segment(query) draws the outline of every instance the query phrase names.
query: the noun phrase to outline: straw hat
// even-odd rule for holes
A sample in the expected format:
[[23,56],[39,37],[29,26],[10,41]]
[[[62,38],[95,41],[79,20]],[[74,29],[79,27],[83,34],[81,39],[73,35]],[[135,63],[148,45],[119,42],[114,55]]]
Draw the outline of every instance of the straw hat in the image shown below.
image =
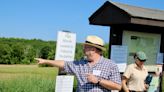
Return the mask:
[[104,46],[104,42],[100,37],[92,35],[88,36],[87,36],[86,40],[84,44],[85,44],[96,47],[97,48],[103,51],[105,51],[106,50]]

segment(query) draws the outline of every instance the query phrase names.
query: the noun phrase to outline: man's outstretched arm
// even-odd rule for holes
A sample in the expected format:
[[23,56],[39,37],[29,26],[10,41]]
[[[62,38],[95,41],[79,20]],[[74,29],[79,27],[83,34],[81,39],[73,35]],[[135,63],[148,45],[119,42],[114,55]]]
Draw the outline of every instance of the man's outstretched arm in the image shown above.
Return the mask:
[[47,64],[51,66],[58,67],[62,69],[64,68],[64,61],[62,60],[50,60],[39,58],[35,58],[35,60],[37,60],[39,65],[46,64]]

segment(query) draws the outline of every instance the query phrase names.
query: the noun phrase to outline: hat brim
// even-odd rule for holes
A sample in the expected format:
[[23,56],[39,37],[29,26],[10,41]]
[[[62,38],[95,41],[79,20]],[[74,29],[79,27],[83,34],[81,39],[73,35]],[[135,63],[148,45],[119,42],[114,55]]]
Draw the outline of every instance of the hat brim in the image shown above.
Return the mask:
[[106,51],[106,48],[95,44],[89,43],[84,43],[85,45],[89,45],[97,48],[103,51]]

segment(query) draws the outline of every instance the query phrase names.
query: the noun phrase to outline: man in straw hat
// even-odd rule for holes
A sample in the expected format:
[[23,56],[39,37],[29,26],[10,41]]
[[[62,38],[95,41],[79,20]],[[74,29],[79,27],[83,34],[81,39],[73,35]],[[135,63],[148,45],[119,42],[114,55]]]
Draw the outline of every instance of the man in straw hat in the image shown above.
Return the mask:
[[101,38],[97,36],[92,35],[87,37],[83,47],[84,53],[86,57],[86,59],[82,59],[78,61],[69,62],[60,60],[56,60],[53,62],[51,62],[55,60],[47,60],[38,58],[35,59],[40,63],[38,64],[48,64],[53,66],[58,67],[62,69],[68,73],[71,74],[75,75],[77,78],[78,84],[76,92],[109,92],[112,90],[120,90],[121,88],[121,80],[119,71],[117,65],[110,60],[102,56],[102,51],[106,50],[105,49],[104,46],[104,42]]

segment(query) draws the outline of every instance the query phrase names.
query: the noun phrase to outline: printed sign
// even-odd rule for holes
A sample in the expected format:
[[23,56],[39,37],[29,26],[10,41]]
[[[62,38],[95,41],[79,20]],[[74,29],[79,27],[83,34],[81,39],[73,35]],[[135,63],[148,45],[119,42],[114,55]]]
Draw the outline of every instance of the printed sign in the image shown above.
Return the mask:
[[[73,61],[74,61],[75,52],[76,42],[76,34],[74,33],[62,31],[59,31],[57,37],[58,35],[57,40],[56,51],[55,60]],[[56,83],[55,92],[73,92],[73,88],[74,76],[60,75],[61,76],[57,76],[56,79]]]
[[157,64],[163,64],[163,61],[164,53],[158,53],[157,56]]
[[73,84],[74,76],[57,76],[56,79],[56,83],[55,92],[73,92]]
[[111,48],[111,60],[114,60],[118,66],[120,72],[124,72],[124,71],[126,67],[128,52],[128,47],[127,46],[117,45],[112,45]]
[[56,51],[55,60],[59,60],[72,61],[74,60],[75,51],[76,43],[76,34],[74,33],[69,32],[59,31],[58,34],[57,40],[57,44]]

